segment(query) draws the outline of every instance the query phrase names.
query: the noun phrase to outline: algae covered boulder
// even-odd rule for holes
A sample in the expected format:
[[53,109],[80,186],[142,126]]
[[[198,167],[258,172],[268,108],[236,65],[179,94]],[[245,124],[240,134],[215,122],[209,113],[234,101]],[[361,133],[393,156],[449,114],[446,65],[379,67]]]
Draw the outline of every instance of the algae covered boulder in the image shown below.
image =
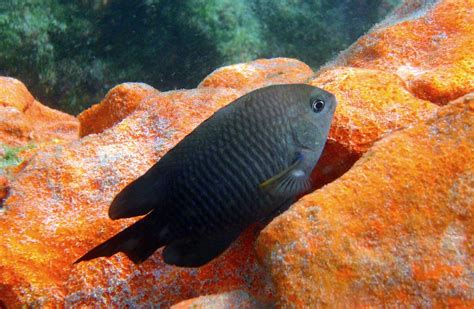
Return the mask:
[[[472,24],[472,2],[447,0],[443,1],[408,1],[385,22],[360,39],[337,59],[318,73],[312,83],[334,92],[341,103],[333,127],[333,136],[343,147],[334,152],[328,143],[328,161],[351,157],[347,149],[352,149],[363,156],[350,170],[334,182],[303,198],[261,232],[257,245],[259,256],[270,272],[275,285],[276,302],[281,306],[400,306],[469,307],[474,304],[472,273],[474,258],[472,249],[473,221],[474,122],[473,97],[472,45],[474,34],[467,25]],[[338,171],[324,165],[315,170],[316,178]],[[438,109],[436,105],[447,105]]]
[[141,101],[154,94],[158,93],[158,91],[152,87],[148,85],[140,83],[123,83],[112,88],[101,102],[92,106],[78,115],[78,119],[80,122],[80,135],[84,136],[95,133],[99,133],[106,129],[111,127],[134,111],[139,105]]
[[339,65],[381,70],[398,74],[405,82],[408,89],[418,97],[442,105],[467,93],[474,91],[474,84],[472,76],[474,69],[474,39],[474,33],[471,26],[474,22],[473,5],[472,1],[447,0],[435,1],[424,0],[420,1],[407,1],[384,22],[368,34],[362,37],[339,57],[335,62]]
[[260,235],[258,242],[259,255],[270,270],[279,303],[284,306],[308,306],[312,304],[344,306],[379,306],[383,305],[404,306],[445,306],[474,303],[472,269],[474,265],[473,234],[474,155],[474,106],[472,101],[460,101],[443,107],[431,119],[395,133],[378,142],[345,174],[336,181],[318,191],[303,198],[284,214],[273,221]]
[[47,142],[55,139],[68,141],[78,139],[79,135],[79,122],[75,117],[48,107],[35,100],[23,83],[16,79],[5,77],[0,77],[0,144],[5,144],[11,146],[23,146],[32,143]]

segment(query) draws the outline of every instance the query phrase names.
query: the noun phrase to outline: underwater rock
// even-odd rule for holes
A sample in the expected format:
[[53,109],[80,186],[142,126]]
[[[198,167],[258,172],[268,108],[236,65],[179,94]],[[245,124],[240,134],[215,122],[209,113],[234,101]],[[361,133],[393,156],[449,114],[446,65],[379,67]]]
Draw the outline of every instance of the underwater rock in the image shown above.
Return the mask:
[[397,75],[381,71],[346,67],[337,67],[319,74],[308,83],[314,86],[320,87],[334,94],[340,103],[337,110],[331,136],[335,140],[357,153],[361,154],[367,151],[374,141],[386,134],[422,120],[431,115],[438,107],[434,103],[417,98],[406,89],[404,83]]
[[395,133],[378,142],[342,177],[318,191],[303,198],[261,232],[257,241],[258,255],[270,271],[276,287],[276,293],[280,306],[324,305],[339,306],[425,306],[474,305],[474,279],[472,275],[474,264],[473,244],[474,240],[474,101],[467,98],[441,108],[431,119]]
[[263,303],[259,301],[246,292],[241,290],[237,290],[235,291],[229,292],[216,295],[208,295],[199,297],[184,301],[172,306],[171,309],[212,308],[238,308],[249,309],[272,308],[271,303]]
[[34,98],[23,83],[16,79],[8,77],[0,77],[0,106],[5,107],[12,107],[22,112],[26,110],[29,105],[33,104]]
[[398,74],[406,83],[409,90],[420,98],[439,104],[445,104],[449,101],[474,91],[474,32],[471,27],[474,23],[473,2],[464,0],[421,1],[417,0],[409,0],[397,11],[369,33],[362,37],[337,59],[335,63],[341,66],[349,66],[386,71]]
[[392,132],[417,122],[432,114],[437,108],[436,104],[416,98],[405,88],[402,80],[395,74],[374,70],[344,67],[336,67],[317,75],[309,84],[322,88],[334,94],[339,102],[335,115],[327,144],[318,166],[314,171],[312,177],[317,188],[337,178],[347,171],[358,158],[372,146],[373,142]]
[[139,83],[123,83],[112,88],[101,102],[92,106],[79,114],[78,118],[80,122],[80,136],[82,137],[94,133],[99,133],[112,126],[133,112],[141,101],[148,96],[159,93],[160,92],[147,84]]
[[304,63],[295,59],[287,58],[274,58],[272,59],[259,59],[255,61],[227,66],[217,69],[209,75],[199,84],[198,88],[213,87],[222,87],[243,90],[247,92],[262,87],[273,84],[282,83],[305,83],[314,73],[310,67]]
[[7,197],[8,191],[8,180],[5,176],[1,175],[0,176],[0,209],[1,209],[3,204],[3,200]]
[[19,146],[34,143],[48,141],[55,139],[68,140],[74,140],[78,138],[79,124],[78,120],[74,117],[65,113],[49,108],[36,101],[26,88],[24,84],[17,80],[12,78],[0,76],[0,142],[12,146]]

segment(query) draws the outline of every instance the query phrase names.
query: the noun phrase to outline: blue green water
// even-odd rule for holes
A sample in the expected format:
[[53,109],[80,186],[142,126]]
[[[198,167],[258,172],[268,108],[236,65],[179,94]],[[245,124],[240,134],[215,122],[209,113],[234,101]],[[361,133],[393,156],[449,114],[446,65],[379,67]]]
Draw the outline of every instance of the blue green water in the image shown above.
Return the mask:
[[202,78],[220,66],[266,57],[291,57],[299,59],[316,69],[348,46],[393,9],[401,0],[284,0],[280,1],[260,0],[91,0],[72,1],[52,0],[0,0],[0,74],[20,79],[42,103],[71,113],[77,113],[100,100],[109,89],[120,82],[130,81],[145,82],[160,90],[195,87]]

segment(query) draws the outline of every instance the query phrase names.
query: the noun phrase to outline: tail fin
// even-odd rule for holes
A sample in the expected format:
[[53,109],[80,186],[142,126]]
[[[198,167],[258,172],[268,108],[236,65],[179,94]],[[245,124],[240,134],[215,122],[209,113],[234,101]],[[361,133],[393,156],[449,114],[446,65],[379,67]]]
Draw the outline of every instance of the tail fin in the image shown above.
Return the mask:
[[158,249],[164,245],[158,234],[162,228],[157,221],[155,213],[152,212],[148,215],[114,236],[108,240],[92,249],[76,261],[75,260],[74,264],[84,261],[90,260],[99,257],[109,257],[119,252],[125,253],[129,259],[138,264],[144,261]]

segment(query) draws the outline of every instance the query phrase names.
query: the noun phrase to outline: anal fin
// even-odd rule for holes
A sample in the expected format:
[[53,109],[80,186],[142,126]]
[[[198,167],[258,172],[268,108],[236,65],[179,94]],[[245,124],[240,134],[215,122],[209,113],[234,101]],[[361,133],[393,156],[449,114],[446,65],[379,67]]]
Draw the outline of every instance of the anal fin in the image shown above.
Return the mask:
[[152,213],[134,223],[134,224],[123,230],[111,238],[92,249],[73,263],[76,264],[82,261],[86,261],[100,257],[110,257],[118,252],[122,252],[126,254],[128,258],[136,264],[143,262],[159,248],[164,245],[163,239],[161,239],[156,231],[157,228],[160,232],[163,228],[160,224],[155,213]]
[[231,232],[227,231],[223,234],[182,239],[174,242],[166,246],[162,254],[165,263],[182,267],[199,267],[206,264],[213,259],[223,253],[240,234],[241,230],[240,229]]

